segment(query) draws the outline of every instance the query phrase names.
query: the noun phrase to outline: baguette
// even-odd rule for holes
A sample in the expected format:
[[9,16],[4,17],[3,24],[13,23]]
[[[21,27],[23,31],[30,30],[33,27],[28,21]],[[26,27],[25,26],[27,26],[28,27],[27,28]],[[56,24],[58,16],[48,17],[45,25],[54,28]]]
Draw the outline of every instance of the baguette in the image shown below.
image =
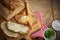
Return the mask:
[[21,3],[22,0],[0,0],[3,6],[5,6],[7,9],[12,10],[17,9],[15,8],[20,7],[18,6],[22,4],[23,5],[22,1]]
[[12,37],[16,38],[20,35],[19,34],[11,31],[7,29],[7,26],[5,21],[1,23],[1,28],[4,33],[5,34],[10,37]]
[[15,10],[11,11],[9,10],[0,3],[0,14],[7,20],[9,20],[20,12],[24,9],[24,6],[20,5],[19,4],[19,8],[18,6]]
[[25,0],[25,1],[26,13],[29,15],[34,15],[34,11],[33,10],[30,6],[28,2],[28,1]]
[[39,21],[35,15],[33,10],[30,6],[28,2],[28,1],[25,0],[26,6],[26,10],[28,14],[29,18],[29,23],[32,29],[31,31],[30,29],[31,33],[41,28],[41,23],[40,25]]

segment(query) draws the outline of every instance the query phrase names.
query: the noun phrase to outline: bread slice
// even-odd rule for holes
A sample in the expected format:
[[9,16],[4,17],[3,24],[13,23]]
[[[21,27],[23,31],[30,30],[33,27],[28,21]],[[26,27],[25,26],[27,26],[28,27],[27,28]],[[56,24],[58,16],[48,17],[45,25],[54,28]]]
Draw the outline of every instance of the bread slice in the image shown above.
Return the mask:
[[11,31],[7,29],[7,26],[5,21],[1,23],[1,28],[4,33],[5,34],[10,37],[14,37],[15,38],[19,36],[19,34]]
[[30,30],[29,29],[29,28],[23,25],[19,24],[9,21],[7,23],[7,28],[12,31],[16,32],[25,33]]
[[20,29],[21,26],[23,26],[16,23],[9,21],[7,23],[7,28],[12,31],[16,32],[20,32],[21,27]]
[[29,30],[29,27],[25,26],[22,25],[20,32],[21,34],[25,34],[29,32],[30,28]]
[[0,3],[0,14],[7,20],[9,20],[20,12],[24,9],[24,6],[23,5],[19,5],[19,7],[18,7],[14,10],[13,11],[9,10]]

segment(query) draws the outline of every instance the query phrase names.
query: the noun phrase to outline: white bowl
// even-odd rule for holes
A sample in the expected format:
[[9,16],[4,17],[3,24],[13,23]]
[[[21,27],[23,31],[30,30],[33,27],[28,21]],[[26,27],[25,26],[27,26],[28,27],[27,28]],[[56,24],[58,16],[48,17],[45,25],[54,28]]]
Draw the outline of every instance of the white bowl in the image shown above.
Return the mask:
[[52,22],[52,28],[57,31],[60,31],[60,20],[56,20]]
[[55,35],[50,38],[49,39],[44,36],[44,34],[46,30],[50,29],[51,28],[46,28],[48,29],[44,30],[43,35],[44,39],[47,40],[55,40],[56,38],[56,32],[52,29],[54,31]]

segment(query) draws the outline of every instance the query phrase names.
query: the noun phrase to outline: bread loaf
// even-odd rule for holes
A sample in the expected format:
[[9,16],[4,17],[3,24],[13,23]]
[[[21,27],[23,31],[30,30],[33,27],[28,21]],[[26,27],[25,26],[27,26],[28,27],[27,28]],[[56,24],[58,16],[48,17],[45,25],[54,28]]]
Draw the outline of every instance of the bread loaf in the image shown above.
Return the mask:
[[20,6],[22,4],[23,5],[21,1],[23,0],[0,0],[3,6],[4,6],[10,10],[13,10]]
[[[0,14],[7,20],[9,20],[13,17],[24,9],[24,6],[20,4],[18,8],[17,6],[14,10],[10,10],[8,9],[0,3]],[[11,9],[12,9],[12,8],[11,7]]]
[[29,18],[29,23],[31,27],[31,31],[30,29],[31,33],[41,28],[41,25],[38,19],[35,15],[34,11],[33,10],[29,4],[28,1],[25,1],[26,5],[26,10],[28,14]]

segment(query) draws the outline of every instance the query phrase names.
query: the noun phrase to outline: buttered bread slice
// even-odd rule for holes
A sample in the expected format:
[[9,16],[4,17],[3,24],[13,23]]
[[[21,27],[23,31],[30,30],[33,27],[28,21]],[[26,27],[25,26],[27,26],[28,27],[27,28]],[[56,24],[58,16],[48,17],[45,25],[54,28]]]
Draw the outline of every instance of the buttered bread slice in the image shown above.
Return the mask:
[[29,28],[26,26],[19,24],[9,21],[7,23],[7,28],[10,30],[15,32],[26,33],[29,31]]
[[9,36],[10,37],[14,37],[15,38],[19,36],[19,34],[11,31],[7,29],[7,26],[5,21],[1,23],[1,28],[5,35]]

